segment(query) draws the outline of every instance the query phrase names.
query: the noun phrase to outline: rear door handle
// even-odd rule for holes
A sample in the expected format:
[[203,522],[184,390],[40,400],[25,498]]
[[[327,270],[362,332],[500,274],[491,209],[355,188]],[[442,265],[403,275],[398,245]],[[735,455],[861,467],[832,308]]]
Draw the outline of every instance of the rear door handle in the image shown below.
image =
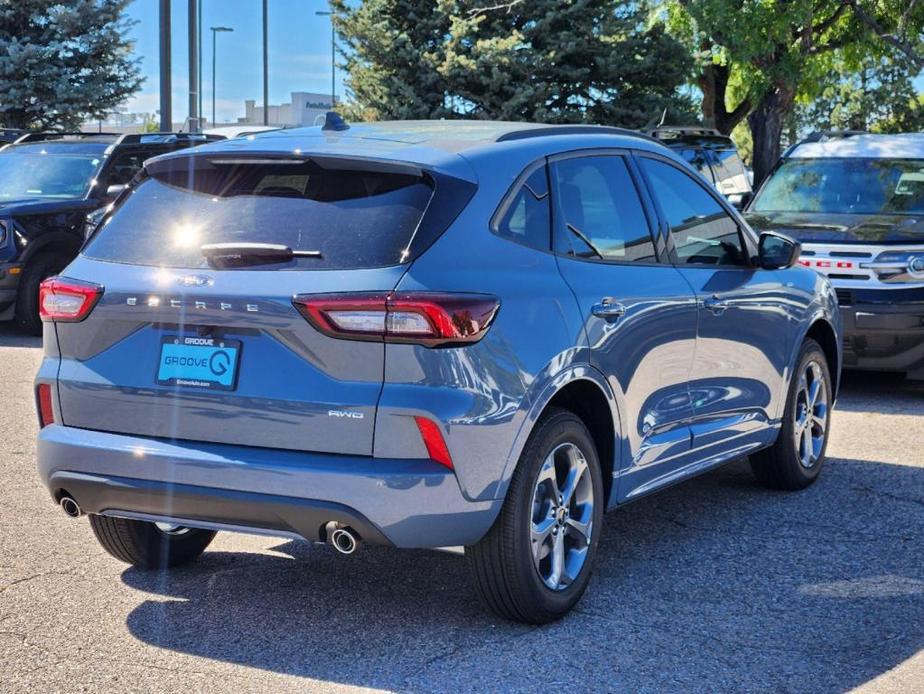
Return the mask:
[[713,296],[704,300],[703,303],[704,308],[708,309],[715,315],[721,315],[728,309],[729,305],[726,301],[722,299],[717,295],[713,295]]
[[591,311],[594,316],[602,318],[618,318],[623,316],[627,311],[626,306],[610,297],[605,297],[600,302],[593,305]]

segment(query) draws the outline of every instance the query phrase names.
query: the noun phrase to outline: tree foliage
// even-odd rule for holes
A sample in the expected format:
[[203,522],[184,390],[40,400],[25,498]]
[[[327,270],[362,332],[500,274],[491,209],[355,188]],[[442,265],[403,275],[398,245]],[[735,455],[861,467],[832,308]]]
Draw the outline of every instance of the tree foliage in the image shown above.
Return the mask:
[[348,49],[345,54],[349,88],[362,116],[384,118],[425,117],[465,117],[552,122],[598,122],[638,127],[657,121],[664,108],[690,115],[692,105],[677,90],[689,78],[691,61],[684,47],[658,24],[649,25],[644,5],[615,3],[610,0],[516,0],[505,2],[482,0],[367,0],[356,7],[347,0],[333,0],[338,32]]
[[[781,134],[792,113],[798,96],[816,96],[821,90],[831,54],[838,53],[845,69],[856,69],[861,60],[895,50],[918,69],[924,66],[920,46],[924,17],[924,0],[764,0],[670,0],[667,7],[674,28],[698,54],[700,65],[700,84],[713,84],[714,88],[704,88],[703,113],[721,116],[735,114],[721,123],[727,133],[743,118],[747,117],[753,139],[755,179],[761,181],[779,156]],[[728,86],[736,83],[731,77],[737,78],[738,93],[734,109],[729,104]],[[726,79],[710,79],[710,73],[726,74]]]
[[75,0],[65,3],[58,0],[0,0],[0,117],[4,126],[36,129],[77,127],[87,119],[100,118],[139,89],[142,83],[137,60],[130,58],[131,44],[125,36],[132,23],[123,15],[130,0]]

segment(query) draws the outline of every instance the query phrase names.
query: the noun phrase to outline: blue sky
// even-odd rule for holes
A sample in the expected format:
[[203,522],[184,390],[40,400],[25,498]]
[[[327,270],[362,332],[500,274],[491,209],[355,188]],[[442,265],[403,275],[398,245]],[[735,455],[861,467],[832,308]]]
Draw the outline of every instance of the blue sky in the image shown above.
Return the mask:
[[[218,122],[233,122],[244,113],[243,101],[250,98],[262,103],[262,0],[202,0],[203,110],[208,118],[211,113],[211,25],[232,27],[235,32],[217,35],[216,115]],[[330,93],[330,26],[328,17],[316,16],[315,11],[328,9],[326,0],[269,0],[269,97],[272,104],[287,102],[291,91],[311,91]],[[130,112],[153,112],[159,107],[158,0],[134,0],[127,13],[138,22],[129,33],[135,42],[135,53],[141,60],[142,72],[147,78],[139,93],[125,104]],[[172,0],[172,51],[173,121],[182,121],[188,114],[188,85],[187,0]],[[338,73],[338,96],[343,94],[342,76]]]

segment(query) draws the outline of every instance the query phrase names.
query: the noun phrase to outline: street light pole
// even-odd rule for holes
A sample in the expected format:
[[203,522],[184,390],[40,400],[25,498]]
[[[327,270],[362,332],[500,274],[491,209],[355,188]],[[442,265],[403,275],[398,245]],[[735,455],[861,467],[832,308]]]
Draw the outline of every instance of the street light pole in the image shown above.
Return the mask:
[[159,66],[160,74],[159,79],[160,131],[169,132],[173,129],[172,125],[171,76],[171,5],[170,0],[160,0],[159,11],[160,28],[159,33]]
[[221,26],[216,27],[211,27],[213,38],[212,73],[212,127],[215,127],[216,123],[216,57],[217,53],[216,48],[216,41],[217,33],[222,32],[234,32],[233,28]]
[[268,82],[268,0],[263,0],[262,7],[263,50],[263,125],[269,125]]
[[198,112],[201,120],[203,114],[203,84],[202,73],[203,69],[202,50],[202,10],[203,0],[197,0],[197,38],[198,60],[198,81],[199,85],[198,102]]
[[188,63],[189,81],[189,131],[195,133],[200,131],[200,115],[198,111],[200,84],[199,86],[198,48],[198,0],[188,0],[188,49],[189,59]]
[[335,27],[333,21],[333,13],[329,11],[317,11],[314,13],[318,16],[327,16],[331,17],[331,108],[333,109],[336,105],[336,80],[335,47],[336,38]]

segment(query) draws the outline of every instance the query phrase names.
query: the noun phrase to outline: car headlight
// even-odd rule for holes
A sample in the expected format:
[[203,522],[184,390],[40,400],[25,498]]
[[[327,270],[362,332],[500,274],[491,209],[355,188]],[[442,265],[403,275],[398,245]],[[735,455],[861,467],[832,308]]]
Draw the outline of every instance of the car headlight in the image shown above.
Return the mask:
[[6,243],[8,235],[8,229],[7,222],[3,220],[0,220],[0,248]]
[[861,263],[860,267],[872,270],[876,273],[881,282],[917,282],[924,281],[924,249],[919,250],[899,250],[882,252],[870,263]]

